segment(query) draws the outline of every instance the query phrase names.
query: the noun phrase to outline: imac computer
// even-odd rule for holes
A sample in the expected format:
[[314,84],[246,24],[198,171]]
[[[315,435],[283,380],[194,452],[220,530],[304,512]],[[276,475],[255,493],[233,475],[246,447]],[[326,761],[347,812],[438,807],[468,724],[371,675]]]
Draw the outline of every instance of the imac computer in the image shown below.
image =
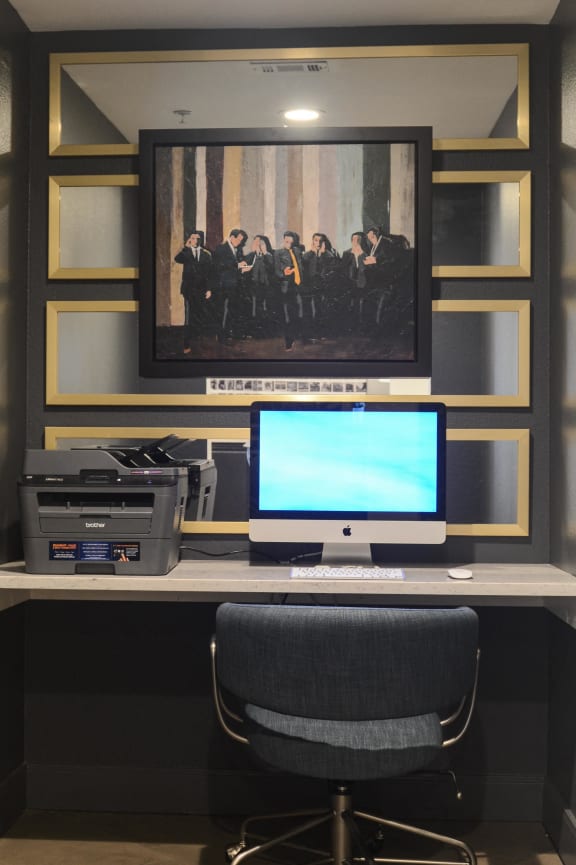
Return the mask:
[[445,492],[446,408],[441,403],[301,402],[270,402],[255,402],[251,408],[249,537],[253,542],[302,542],[323,544],[322,564],[368,565],[372,563],[370,544],[441,544],[446,538]]

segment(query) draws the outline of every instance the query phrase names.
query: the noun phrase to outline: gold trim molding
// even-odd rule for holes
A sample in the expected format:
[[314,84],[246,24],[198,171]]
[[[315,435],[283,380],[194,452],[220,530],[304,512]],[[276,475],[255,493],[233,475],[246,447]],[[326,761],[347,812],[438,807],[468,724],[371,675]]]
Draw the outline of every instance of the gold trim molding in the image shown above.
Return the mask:
[[518,265],[436,265],[432,267],[432,276],[442,278],[458,277],[463,278],[496,278],[527,277],[531,276],[531,171],[439,171],[433,173],[433,184],[475,184],[518,183],[519,191],[519,238]]
[[529,536],[530,486],[530,431],[526,429],[448,429],[447,434],[447,441],[517,441],[517,459],[516,522],[508,524],[501,523],[485,524],[480,523],[472,524],[449,524],[447,528],[447,534],[451,536],[508,536],[525,537]]
[[[58,377],[59,333],[58,322],[60,313],[73,312],[138,312],[138,301],[46,301],[46,403],[50,405],[173,406],[182,407],[205,406],[247,406],[256,399],[262,399],[262,394],[232,393],[145,393],[64,393],[60,391]],[[511,407],[526,407],[530,405],[530,301],[526,300],[439,300],[432,303],[433,312],[516,312],[518,317],[518,391],[511,394],[435,394],[418,396],[418,401],[443,402],[450,407],[477,407],[488,408]],[[265,399],[274,401],[297,400],[332,401],[335,394],[268,394]],[[362,399],[368,402],[390,402],[412,401],[415,394],[399,395],[363,394]],[[358,394],[338,394],[338,399],[353,401],[359,399]]]
[[493,44],[462,44],[383,46],[244,49],[209,50],[57,53],[50,55],[49,68],[49,156],[84,156],[133,155],[137,153],[137,144],[61,144],[62,121],[61,78],[63,66],[77,64],[104,64],[180,62],[251,61],[269,61],[311,59],[362,59],[493,56],[515,56],[517,61],[517,138],[457,138],[435,139],[434,148],[438,150],[493,150],[528,149],[530,144],[529,133],[529,45],[525,43],[497,43]]
[[[517,265],[436,265],[432,267],[432,276],[438,278],[495,278],[528,277],[531,273],[531,171],[440,171],[432,173],[433,184],[506,183],[518,183],[519,193],[519,259]],[[48,203],[48,279],[138,279],[139,267],[87,267],[66,268],[61,265],[61,249],[65,240],[61,233],[60,187],[135,187],[139,185],[138,175],[66,175],[49,177]]]
[[[530,434],[528,429],[448,429],[447,441],[517,441],[517,513],[516,522],[511,524],[497,523],[448,524],[447,531],[448,536],[507,536],[524,537],[529,536],[529,488]],[[249,442],[250,433],[249,428],[191,428],[169,427],[55,427],[47,426],[44,431],[45,449],[56,450],[61,439],[95,438],[95,443],[104,439],[158,438],[172,433],[186,438],[206,439],[210,444],[217,442]],[[248,521],[226,522],[184,521],[183,532],[189,534],[248,534]]]
[[460,407],[487,407],[491,408],[510,407],[530,407],[531,334],[530,330],[531,304],[529,300],[437,300],[432,303],[433,312],[469,313],[509,312],[517,313],[518,319],[517,355],[518,389],[516,394],[504,395],[499,394],[461,395],[440,395],[432,394],[432,399],[440,400],[449,406]]
[[61,235],[61,198],[60,191],[62,187],[136,187],[140,184],[138,175],[75,175],[49,176],[48,185],[48,279],[138,279],[138,267],[61,267],[61,252],[63,239]]

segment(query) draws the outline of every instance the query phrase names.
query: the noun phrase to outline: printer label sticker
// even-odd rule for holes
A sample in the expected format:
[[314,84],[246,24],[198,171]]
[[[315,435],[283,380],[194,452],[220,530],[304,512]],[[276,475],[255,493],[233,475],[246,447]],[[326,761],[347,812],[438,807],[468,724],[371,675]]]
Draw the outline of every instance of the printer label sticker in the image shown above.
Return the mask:
[[53,541],[49,542],[49,560],[100,561],[112,561],[129,562],[140,561],[140,544],[136,542],[110,542],[96,540],[92,541],[79,541],[73,542]]
[[50,542],[50,560],[76,560],[78,557],[78,548],[79,544],[76,542]]
[[115,561],[127,562],[140,560],[140,544],[136,542],[115,542],[111,544],[112,550],[112,560]]

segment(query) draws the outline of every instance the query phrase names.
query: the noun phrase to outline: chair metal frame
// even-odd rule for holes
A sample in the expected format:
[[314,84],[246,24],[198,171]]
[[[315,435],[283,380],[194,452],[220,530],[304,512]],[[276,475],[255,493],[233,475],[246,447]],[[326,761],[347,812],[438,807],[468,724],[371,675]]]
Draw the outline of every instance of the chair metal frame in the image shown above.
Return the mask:
[[[476,855],[469,845],[458,839],[365,812],[353,810],[351,793],[346,783],[338,783],[332,796],[329,809],[296,811],[248,817],[241,825],[239,843],[229,846],[227,854],[230,865],[240,865],[243,861],[280,845],[307,852],[315,856],[307,865],[351,865],[355,863],[393,865],[453,865],[462,860],[470,865],[477,865]],[[373,823],[380,827],[377,837],[381,841],[381,828],[387,828],[400,831],[434,841],[452,848],[461,858],[457,860],[386,858],[374,856],[360,833],[357,821],[365,821]],[[442,742],[442,748],[451,747],[462,739],[469,727],[476,702],[479,670],[480,652],[479,648],[476,653],[476,663],[473,686],[469,695],[465,695],[451,715],[439,722],[444,732],[455,723],[461,721],[460,728]],[[219,723],[224,732],[235,741],[249,746],[249,740],[231,727],[226,718],[241,726],[244,720],[227,706],[222,695],[217,676],[217,647],[216,638],[212,637],[210,645],[213,697]],[[327,851],[289,843],[292,839],[327,822],[331,828],[331,850]],[[254,822],[294,818],[308,818],[292,829],[271,838],[263,838],[249,831],[249,826]],[[248,838],[254,838],[260,842],[249,846]],[[353,855],[354,844],[358,849],[361,856]],[[463,796],[457,788],[457,799]],[[467,704],[467,712],[462,717]]]

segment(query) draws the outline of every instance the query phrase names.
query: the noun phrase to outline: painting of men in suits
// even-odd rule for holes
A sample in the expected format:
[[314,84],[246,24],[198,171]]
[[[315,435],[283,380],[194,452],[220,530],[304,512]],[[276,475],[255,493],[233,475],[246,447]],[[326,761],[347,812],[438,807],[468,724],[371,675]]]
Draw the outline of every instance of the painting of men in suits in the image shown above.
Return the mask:
[[417,354],[416,313],[419,286],[429,275],[418,272],[417,146],[411,141],[369,141],[347,143],[251,143],[220,146],[205,144],[159,146],[156,158],[155,269],[155,348],[158,359],[277,361],[285,358],[303,360],[413,360]]

